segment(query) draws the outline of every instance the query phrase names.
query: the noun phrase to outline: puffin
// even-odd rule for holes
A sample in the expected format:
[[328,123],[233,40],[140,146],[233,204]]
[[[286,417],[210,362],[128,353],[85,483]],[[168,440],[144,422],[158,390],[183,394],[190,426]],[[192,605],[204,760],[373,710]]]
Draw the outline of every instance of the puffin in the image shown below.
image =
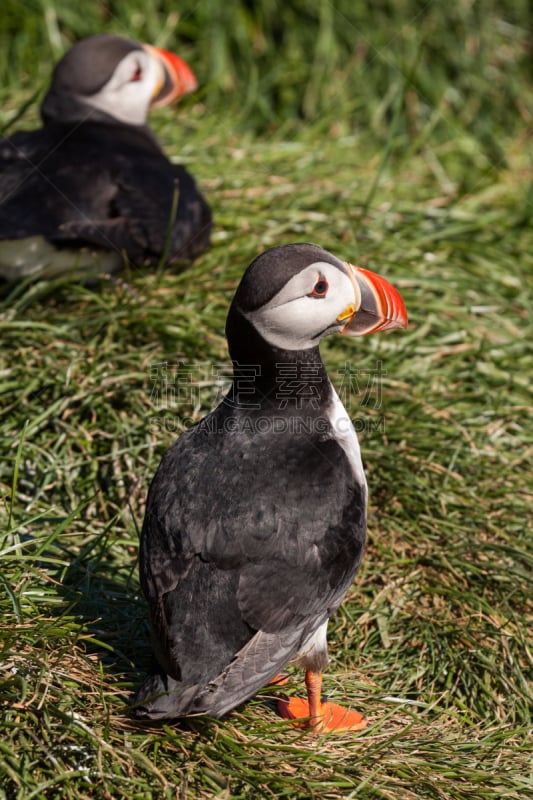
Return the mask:
[[158,263],[164,256],[168,262],[187,263],[209,247],[212,220],[210,208],[187,169],[168,160],[146,121],[149,109],[169,104],[198,87],[193,71],[181,58],[168,51],[110,34],[98,34],[76,42],[55,67],[50,87],[41,105],[42,128],[30,131],[20,131],[0,139],[0,277],[9,282],[30,276],[47,277],[73,270],[115,273],[122,268],[125,257],[134,267]]
[[356,431],[329,378],[319,352],[320,340],[331,333],[354,337],[407,326],[407,312],[400,294],[381,276],[342,260],[313,243],[295,243],[271,248],[255,258],[242,277],[227,315],[226,334],[233,370],[232,387],[218,406],[177,440],[164,455],[149,489],[140,541],[140,580],[149,611],[155,665],[131,702],[137,719],[159,720],[202,715],[218,719],[276,680],[289,663],[305,669],[306,696],[280,697],[276,708],[283,718],[318,731],[362,729],[367,723],[361,712],[322,700],[322,674],[328,662],[327,626],[354,579],[365,548],[367,517],[367,487]]

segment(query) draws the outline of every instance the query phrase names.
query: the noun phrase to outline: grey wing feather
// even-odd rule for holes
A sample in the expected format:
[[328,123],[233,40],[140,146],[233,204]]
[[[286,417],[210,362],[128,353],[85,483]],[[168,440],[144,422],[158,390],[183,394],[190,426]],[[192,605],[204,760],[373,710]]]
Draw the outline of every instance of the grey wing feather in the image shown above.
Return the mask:
[[270,634],[260,631],[237,653],[229,665],[205,687],[198,684],[185,685],[161,671],[147,678],[138,692],[133,703],[136,716],[153,719],[170,719],[182,716],[207,715],[218,718],[248,699],[275,677],[297,651],[302,637],[301,631],[293,629],[288,632]]
[[192,705],[191,712],[206,714],[216,717],[222,716],[240,703],[246,700],[271,681],[296,653],[302,638],[302,630],[293,628],[291,630],[278,633],[257,632],[249,642],[240,650],[227,668],[214,680],[209,684],[206,690],[199,695]]

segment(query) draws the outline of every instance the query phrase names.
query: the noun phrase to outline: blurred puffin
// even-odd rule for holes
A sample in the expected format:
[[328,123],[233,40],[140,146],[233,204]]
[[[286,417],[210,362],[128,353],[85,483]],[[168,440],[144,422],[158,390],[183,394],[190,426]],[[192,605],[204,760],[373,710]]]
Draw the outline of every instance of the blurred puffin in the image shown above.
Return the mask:
[[53,275],[77,267],[112,272],[121,268],[124,254],[132,264],[156,263],[166,251],[169,261],[194,258],[209,246],[211,211],[186,169],[167,160],[146,121],[149,108],[166,105],[198,87],[195,76],[184,60],[167,51],[109,34],[100,34],[77,42],[56,65],[51,84],[40,109],[44,127],[33,131],[16,133],[0,140],[0,241],[0,258],[0,275],[9,281],[32,275]]
[[338,332],[351,337],[407,325],[407,313],[399,293],[381,277],[343,261],[313,244],[293,244],[272,248],[256,258],[244,274],[228,313],[226,332],[234,370],[232,389],[218,407],[176,441],[164,456],[149,491],[140,547],[140,577],[150,612],[154,650],[160,669],[145,680],[134,701],[137,717],[160,719],[199,714],[220,717],[270,682],[289,661],[306,669],[307,700],[293,697],[279,702],[279,712],[287,719],[303,719],[316,730],[363,728],[366,722],[360,714],[321,700],[322,672],[328,662],[326,636],[328,618],[338,608],[356,573],[365,546],[367,490],[357,438],[352,424],[326,373],[317,345],[324,336]]

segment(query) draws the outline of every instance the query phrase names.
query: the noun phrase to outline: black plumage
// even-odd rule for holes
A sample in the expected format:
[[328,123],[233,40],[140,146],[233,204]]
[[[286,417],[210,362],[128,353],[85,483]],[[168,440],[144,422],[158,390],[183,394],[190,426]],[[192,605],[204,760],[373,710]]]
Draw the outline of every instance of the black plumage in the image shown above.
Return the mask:
[[[327,662],[324,627],[349,588],[363,554],[366,532],[366,485],[360,465],[355,433],[336,431],[341,407],[321,360],[317,344],[331,313],[313,288],[327,284],[330,294],[345,292],[350,296],[338,298],[330,327],[340,330],[346,323],[342,311],[348,306],[354,318],[354,291],[348,265],[314,245],[290,245],[268,251],[253,262],[243,278],[230,309],[226,331],[235,373],[230,393],[214,411],[178,439],[164,457],[150,488],[141,540],[140,579],[150,609],[154,650],[160,669],[146,680],[134,702],[139,717],[166,718],[199,713],[219,717],[251,696],[295,657],[310,672],[321,673]],[[263,331],[263,316],[271,307],[288,329],[286,349],[270,341],[273,322]],[[318,331],[307,347],[295,347],[290,333],[310,323]],[[396,314],[394,328],[406,322]],[[282,378],[291,375],[288,388]]]
[[[84,40],[73,47],[56,66],[51,87],[42,104],[43,127],[33,131],[15,133],[0,140],[0,240],[19,240],[21,251],[28,237],[41,237],[55,248],[73,250],[85,248],[116,253],[116,259],[103,261],[120,266],[124,254],[133,265],[156,264],[166,251],[169,262],[194,259],[208,247],[211,228],[211,211],[191,175],[184,167],[170,162],[146,123],[142,103],[162,105],[196,86],[194,77],[184,62],[163,51],[109,35],[100,35]],[[0,272],[10,279],[40,271],[30,265],[9,269],[9,263]],[[115,76],[131,62],[131,71],[122,85]],[[154,81],[153,89],[142,85],[143,80]],[[185,81],[180,85],[179,69],[185,72]]]

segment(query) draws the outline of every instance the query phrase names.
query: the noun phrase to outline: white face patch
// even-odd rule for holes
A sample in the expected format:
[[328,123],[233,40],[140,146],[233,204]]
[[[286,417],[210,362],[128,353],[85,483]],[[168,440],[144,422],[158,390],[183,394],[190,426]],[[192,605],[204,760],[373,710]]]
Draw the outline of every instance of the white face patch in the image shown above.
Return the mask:
[[245,315],[265,340],[272,345],[283,349],[295,351],[308,349],[317,345],[324,335],[342,330],[343,323],[336,320],[350,304],[359,303],[359,298],[356,299],[354,286],[347,274],[328,262],[315,262],[292,277],[274,297],[264,306]]
[[108,114],[118,120],[127,124],[141,125],[145,123],[151,101],[157,86],[164,80],[163,67],[156,58],[152,57],[145,50],[135,50],[126,55],[119,63],[109,81],[96,94],[83,98],[87,104]]

